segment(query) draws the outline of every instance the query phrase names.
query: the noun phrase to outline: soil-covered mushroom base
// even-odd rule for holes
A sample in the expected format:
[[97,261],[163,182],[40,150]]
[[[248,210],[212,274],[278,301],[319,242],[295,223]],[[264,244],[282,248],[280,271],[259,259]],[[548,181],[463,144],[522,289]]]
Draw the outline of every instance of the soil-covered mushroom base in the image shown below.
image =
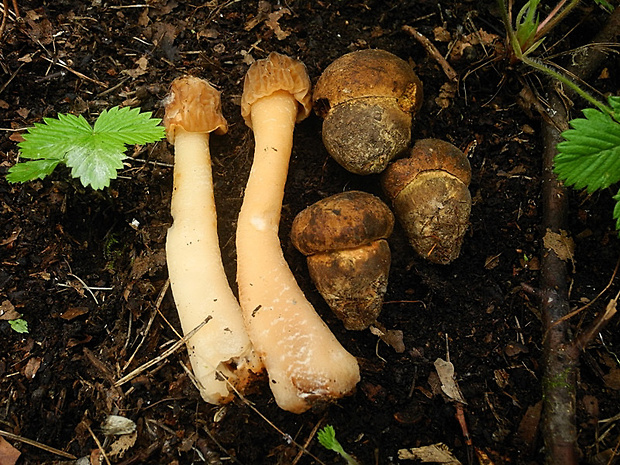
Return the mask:
[[[542,334],[536,298],[523,291],[523,284],[537,288],[542,240],[540,195],[541,163],[540,120],[522,91],[525,83],[544,97],[543,79],[524,68],[508,66],[504,58],[503,25],[496,7],[478,1],[414,2],[214,1],[198,4],[164,0],[132,5],[120,2],[24,1],[9,4],[0,48],[0,430],[44,444],[91,463],[197,463],[286,464],[343,463],[341,458],[317,444],[316,429],[331,424],[345,450],[365,464],[416,463],[399,457],[399,451],[442,442],[464,464],[472,452],[495,463],[541,463],[544,456],[540,432]],[[223,113],[230,125],[227,135],[210,137],[222,259],[231,285],[236,290],[235,230],[253,155],[253,135],[239,114],[243,78],[250,64],[276,50],[304,61],[313,84],[332,61],[348,52],[368,48],[383,48],[409,62],[424,85],[424,102],[412,125],[413,140],[433,137],[446,140],[465,152],[472,167],[470,224],[459,257],[448,265],[435,265],[416,255],[399,223],[388,240],[393,257],[382,312],[372,331],[346,331],[311,282],[305,257],[292,246],[289,235],[295,215],[318,200],[343,191],[361,190],[385,199],[379,175],[359,176],[345,171],[322,147],[321,119],[314,114],[296,126],[279,233],[286,260],[308,298],[342,344],[360,362],[361,380],[352,396],[296,416],[277,408],[265,378],[257,380],[247,394],[222,407],[204,403],[190,377],[188,356],[184,346],[120,386],[115,383],[126,374],[161,355],[179,340],[180,325],[168,286],[164,244],[171,217],[173,147],[166,142],[131,148],[120,176],[101,192],[83,188],[63,167],[42,181],[9,185],[4,175],[17,160],[21,130],[61,113],[81,114],[91,123],[101,111],[116,105],[135,106],[163,118],[163,101],[173,79],[187,73],[209,80],[222,94]],[[612,215],[612,191],[593,195],[571,192],[568,234],[576,244],[570,261],[571,308],[589,306],[572,318],[576,331],[588,324],[619,291],[614,277],[619,245]],[[586,462],[616,446],[620,397],[620,341],[617,317],[583,353],[579,374],[577,420],[579,446]],[[559,52],[583,45],[599,30],[607,15],[588,1],[545,41]],[[440,358],[451,361],[465,403],[462,407],[471,445],[457,418],[458,406],[442,392],[434,361]],[[22,452],[18,464],[71,463],[71,459],[7,437],[5,441]],[[401,29],[412,25],[434,43],[461,77],[454,84],[419,42]],[[604,92],[617,92],[618,60],[612,56],[590,84]],[[111,414],[134,421],[136,433],[107,436],[102,426]],[[28,323],[27,333],[18,333],[9,321],[20,317]]]

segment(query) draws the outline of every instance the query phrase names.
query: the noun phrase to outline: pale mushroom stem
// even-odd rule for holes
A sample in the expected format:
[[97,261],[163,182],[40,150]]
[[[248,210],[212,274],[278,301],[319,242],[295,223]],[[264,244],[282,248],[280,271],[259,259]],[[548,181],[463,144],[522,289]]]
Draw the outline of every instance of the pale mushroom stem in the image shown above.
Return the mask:
[[230,390],[226,380],[240,388],[245,384],[253,371],[260,371],[261,364],[253,350],[244,323],[239,304],[231,290],[222,263],[217,232],[217,219],[214,198],[208,133],[189,132],[177,127],[175,134],[174,190],[172,195],[171,210],[174,222],[168,233],[166,246],[167,260],[171,286],[183,331],[186,334],[201,324],[208,316],[212,319],[187,341],[187,345],[193,372],[201,386],[201,395],[208,403],[219,403],[230,399]]
[[280,215],[293,139],[293,132],[299,104],[289,92],[277,91],[270,95],[259,99],[251,105],[251,118],[255,141],[255,155],[239,217],[237,234],[238,274],[240,301],[249,333],[255,349],[262,358],[270,378],[269,384],[280,407],[291,412],[300,413],[311,407],[313,401],[340,397],[350,392],[359,380],[359,368],[354,357],[344,349],[307,300],[298,285],[284,258],[278,235]]

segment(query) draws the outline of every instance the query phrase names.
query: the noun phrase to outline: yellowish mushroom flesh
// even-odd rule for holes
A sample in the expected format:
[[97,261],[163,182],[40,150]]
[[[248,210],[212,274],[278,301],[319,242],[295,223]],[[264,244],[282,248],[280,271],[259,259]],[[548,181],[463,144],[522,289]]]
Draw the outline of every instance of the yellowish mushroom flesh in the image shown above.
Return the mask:
[[[209,127],[196,128],[188,120],[167,124],[169,139],[173,140],[175,149],[174,174],[174,187],[171,204],[171,213],[174,221],[168,232],[166,244],[167,261],[171,287],[183,331],[186,335],[209,317],[208,322],[186,342],[193,372],[199,384],[201,395],[207,402],[216,404],[230,400],[232,393],[231,385],[241,391],[254,373],[260,371],[262,366],[259,358],[253,350],[243,319],[240,306],[229,285],[222,262],[217,231],[217,216],[214,197],[209,140]],[[184,112],[186,106],[199,103],[193,93],[184,94],[188,86],[197,93],[204,91],[205,81],[189,78],[191,82],[177,83],[184,89],[177,89],[177,96],[173,85],[170,99],[177,99],[176,104],[183,107],[181,112],[170,102],[166,109],[167,115],[171,118]],[[216,107],[209,111],[219,111],[219,92]],[[185,119],[191,118],[191,112],[186,112]],[[192,131],[185,131],[184,127],[192,127]]]
[[240,301],[248,330],[256,351],[260,354],[269,376],[269,383],[277,403],[281,408],[296,413],[305,411],[318,401],[336,399],[351,392],[361,377],[356,359],[345,350],[305,297],[284,258],[278,234],[281,208],[293,141],[293,133],[300,106],[294,95],[284,90],[275,90],[270,94],[262,97],[251,104],[249,116],[255,139],[254,159],[246,188],[237,228],[238,280]]

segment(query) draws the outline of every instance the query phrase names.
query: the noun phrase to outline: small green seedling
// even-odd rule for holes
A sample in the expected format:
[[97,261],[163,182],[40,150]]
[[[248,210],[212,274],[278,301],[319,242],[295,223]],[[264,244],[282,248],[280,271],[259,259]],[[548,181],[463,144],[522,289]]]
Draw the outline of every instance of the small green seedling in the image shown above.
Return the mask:
[[[593,108],[587,108],[583,110],[584,118],[576,118],[569,122],[571,128],[562,133],[563,141],[557,145],[558,153],[554,160],[555,166],[554,171],[565,184],[576,189],[586,189],[588,193],[607,188],[620,181],[620,97],[614,96],[608,98],[608,106],[604,111]],[[616,228],[620,233],[620,189],[613,198],[616,202],[613,215],[616,220]]]
[[336,438],[334,428],[330,425],[326,425],[324,428],[318,431],[317,436],[320,444],[325,448],[333,451],[339,454],[346,460],[348,465],[359,465],[359,462],[352,457],[352,456],[345,452],[341,445]]
[[20,318],[12,320],[9,320],[9,325],[11,326],[12,330],[16,332],[21,334],[29,332],[28,325],[27,321]]
[[123,162],[127,145],[157,142],[165,137],[165,129],[160,125],[161,119],[152,118],[150,112],[140,113],[139,109],[113,107],[102,112],[92,127],[84,117],[70,114],[59,114],[57,118],[44,118],[44,123],[37,123],[24,134],[24,140],[19,143],[20,156],[30,160],[15,165],[9,169],[7,180],[14,183],[42,179],[49,175],[61,163],[71,168],[71,176],[78,178],[85,187],[90,186],[97,190],[109,186],[111,179],[117,178],[117,171],[123,168]]

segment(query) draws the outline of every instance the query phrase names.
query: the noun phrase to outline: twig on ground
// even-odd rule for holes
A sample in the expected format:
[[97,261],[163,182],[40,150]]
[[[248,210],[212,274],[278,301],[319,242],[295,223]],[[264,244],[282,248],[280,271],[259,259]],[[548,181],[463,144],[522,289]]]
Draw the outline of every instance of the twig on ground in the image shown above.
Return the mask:
[[3,0],[3,16],[2,21],[0,24],[0,40],[1,40],[5,30],[8,16],[9,12],[8,7],[8,0]]
[[304,448],[305,449],[300,449],[294,460],[292,461],[291,465],[296,465],[303,455],[305,451],[306,450],[303,450],[308,448],[310,444],[324,420],[324,418],[319,421],[316,424],[311,431],[303,446]]
[[[576,417],[576,383],[580,352],[601,329],[615,310],[615,300],[609,305],[607,310],[588,328],[575,337],[566,317],[570,312],[568,300],[568,275],[567,264],[550,248],[544,247],[542,255],[540,301],[541,315],[545,337],[543,343],[543,390],[544,408],[542,429],[546,447],[547,464],[574,465],[578,464]],[[557,153],[556,146],[561,140],[561,130],[568,128],[568,114],[563,101],[557,92],[552,92],[548,103],[549,111],[553,124],[544,119],[542,130],[544,144],[542,193],[543,207],[542,230],[560,233],[566,222],[568,203],[565,190],[553,172],[553,161]],[[587,79],[602,63],[607,55],[595,49],[590,49],[591,53],[577,57],[568,70],[583,79]],[[620,9],[616,9],[594,42],[612,42],[620,31]],[[571,97],[571,92],[567,89],[564,93]]]
[[150,317],[146,327],[142,332],[142,338],[138,345],[123,367],[121,372],[124,372],[129,366],[144,343],[156,316],[159,311],[161,304],[166,293],[169,287],[170,281],[171,280],[167,279],[158,296],[157,300]]
[[209,316],[199,325],[177,341],[169,348],[155,358],[150,360],[121,378],[114,383],[114,386],[117,387],[131,380],[152,366],[164,360],[185,344],[185,342],[189,339],[209,321],[212,318]]
[[72,460],[78,459],[74,455],[41,443],[6,431],[0,430],[0,436],[2,436],[12,440],[18,441],[23,443],[43,450]]
[[608,283],[603,290],[598,293],[596,297],[584,305],[572,311],[554,323],[556,324],[569,319],[575,316],[591,306],[593,304],[611,287],[619,269],[620,265],[620,259],[616,262],[616,266]]
[[42,58],[54,65],[57,65],[70,72],[80,78],[91,82],[95,84],[104,88],[106,88],[109,86],[103,82],[87,76],[80,72],[73,69],[60,60],[56,59],[51,59],[47,57],[43,56]]
[[458,74],[441,54],[431,41],[413,27],[406,25],[402,26],[402,30],[417,40],[438,63],[450,81],[458,82]]
[[111,465],[111,463],[103,447],[103,446],[94,433],[88,424],[86,422],[86,426],[93,439],[107,464],[107,465]]

